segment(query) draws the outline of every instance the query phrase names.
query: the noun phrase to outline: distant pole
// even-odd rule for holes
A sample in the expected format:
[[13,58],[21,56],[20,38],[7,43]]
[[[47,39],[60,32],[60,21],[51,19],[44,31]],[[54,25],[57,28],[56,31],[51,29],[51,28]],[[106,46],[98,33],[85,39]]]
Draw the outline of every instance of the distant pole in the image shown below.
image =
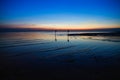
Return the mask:
[[57,41],[56,34],[57,31],[55,29],[55,41]]
[[67,40],[69,43],[69,30],[67,30]]

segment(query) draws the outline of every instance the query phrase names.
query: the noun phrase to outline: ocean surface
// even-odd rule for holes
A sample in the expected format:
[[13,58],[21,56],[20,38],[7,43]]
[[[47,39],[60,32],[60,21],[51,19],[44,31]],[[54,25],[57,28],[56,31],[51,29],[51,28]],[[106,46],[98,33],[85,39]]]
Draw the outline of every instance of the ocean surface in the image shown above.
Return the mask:
[[109,79],[120,80],[120,36],[69,36],[68,37],[67,32],[57,32],[56,34],[53,32],[6,32],[0,33],[0,73],[2,73],[2,77],[0,77],[4,80],[21,80],[25,79],[44,80],[70,80],[68,79],[77,80],[107,80]]

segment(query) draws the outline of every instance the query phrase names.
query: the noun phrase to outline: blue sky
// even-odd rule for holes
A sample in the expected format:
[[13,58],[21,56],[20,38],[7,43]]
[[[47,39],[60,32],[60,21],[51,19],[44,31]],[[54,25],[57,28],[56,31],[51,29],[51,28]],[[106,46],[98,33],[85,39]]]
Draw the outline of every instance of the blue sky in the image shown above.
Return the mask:
[[119,11],[120,4],[119,6],[120,0],[1,0],[1,5],[2,11],[0,17],[1,18],[0,21],[1,23],[10,24],[27,24],[52,25],[78,25],[83,24],[81,25],[88,24],[86,25],[92,24],[93,26],[94,22],[96,24],[101,24],[105,25],[106,24],[115,25],[115,24],[119,25],[120,19],[120,9]]

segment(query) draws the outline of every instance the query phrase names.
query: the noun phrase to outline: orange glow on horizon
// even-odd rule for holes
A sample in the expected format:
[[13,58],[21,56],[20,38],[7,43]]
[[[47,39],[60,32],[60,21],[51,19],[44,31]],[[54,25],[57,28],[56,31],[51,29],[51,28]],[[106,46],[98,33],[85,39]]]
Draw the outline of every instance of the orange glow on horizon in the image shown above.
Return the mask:
[[[5,28],[16,28],[27,29],[40,30],[87,30],[100,29],[113,28],[120,28],[120,26],[118,25],[110,25],[96,24],[87,24],[81,25],[83,24],[79,25],[68,25],[70,26],[66,25],[68,26],[62,25],[35,25],[37,24],[27,25],[29,24],[24,25],[18,24],[20,25],[16,24],[18,25],[5,25],[2,27],[4,28],[4,26],[6,27]],[[1,25],[0,27],[1,29]]]

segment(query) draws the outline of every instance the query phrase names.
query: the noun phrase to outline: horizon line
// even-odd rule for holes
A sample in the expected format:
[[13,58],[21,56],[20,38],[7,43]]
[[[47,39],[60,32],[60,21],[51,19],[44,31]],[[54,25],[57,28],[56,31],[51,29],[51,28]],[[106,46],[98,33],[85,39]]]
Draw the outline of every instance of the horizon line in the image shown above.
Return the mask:
[[15,32],[20,31],[26,31],[24,32],[29,31],[68,31],[66,30],[73,31],[120,31],[120,28],[100,28],[94,29],[96,28],[92,29],[59,29],[51,28],[53,29],[43,28],[2,28],[4,27],[0,28],[1,33],[2,32],[11,31],[12,32],[13,30],[13,32],[17,31]]

